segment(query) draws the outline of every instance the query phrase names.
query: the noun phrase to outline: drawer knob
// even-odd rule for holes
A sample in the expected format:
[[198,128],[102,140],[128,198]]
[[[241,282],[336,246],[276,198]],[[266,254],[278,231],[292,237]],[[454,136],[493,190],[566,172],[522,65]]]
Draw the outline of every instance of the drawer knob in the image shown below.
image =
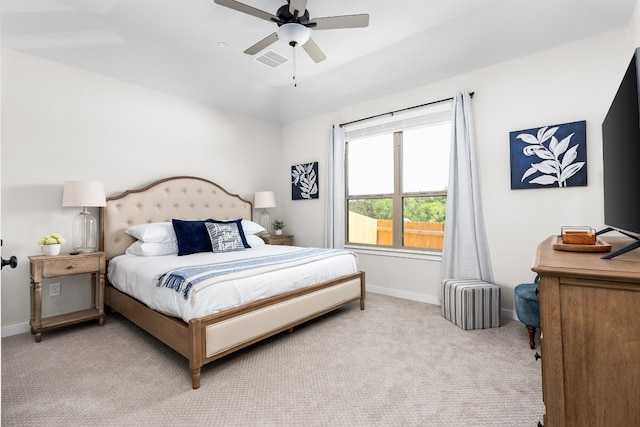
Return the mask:
[[67,268],[68,270],[73,269],[77,268],[76,267],[76,265],[72,265],[74,264],[67,266]]

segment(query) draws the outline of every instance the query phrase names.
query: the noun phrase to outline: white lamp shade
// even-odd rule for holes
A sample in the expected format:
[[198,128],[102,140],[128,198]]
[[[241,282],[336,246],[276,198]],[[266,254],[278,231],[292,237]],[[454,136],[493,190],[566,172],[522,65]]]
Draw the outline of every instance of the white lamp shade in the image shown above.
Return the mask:
[[65,181],[64,185],[62,207],[102,207],[106,206],[106,198],[103,183],[96,181]]
[[256,192],[254,198],[254,207],[257,209],[263,209],[272,208],[276,207],[276,203],[275,196],[274,192],[270,191],[265,191],[261,192]]
[[279,27],[277,31],[278,39],[284,41],[288,44],[292,46],[300,45],[304,45],[308,40],[310,36],[310,32],[309,28],[297,23],[287,23]]

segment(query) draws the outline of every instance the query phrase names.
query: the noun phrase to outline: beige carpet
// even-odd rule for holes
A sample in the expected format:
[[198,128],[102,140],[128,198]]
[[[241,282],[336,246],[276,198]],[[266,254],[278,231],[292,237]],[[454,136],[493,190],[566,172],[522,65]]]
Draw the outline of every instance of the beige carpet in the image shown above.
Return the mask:
[[465,332],[441,317],[440,307],[369,293],[365,312],[355,304],[297,328],[293,334],[284,333],[203,367],[200,390],[192,390],[187,361],[118,315],[110,315],[102,329],[93,323],[43,334],[42,343],[36,344],[29,333],[2,339],[2,397],[1,420],[3,426],[414,426],[534,426],[542,416],[540,363],[534,360],[534,350],[529,349],[526,328],[517,321],[508,321],[501,328]]

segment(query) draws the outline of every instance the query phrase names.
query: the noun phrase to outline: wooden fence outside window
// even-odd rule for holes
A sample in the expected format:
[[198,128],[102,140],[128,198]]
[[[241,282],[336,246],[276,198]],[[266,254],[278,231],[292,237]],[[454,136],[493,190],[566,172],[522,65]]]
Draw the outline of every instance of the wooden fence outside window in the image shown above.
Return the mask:
[[[351,212],[349,214],[349,242],[354,243],[372,244],[386,246],[392,246],[393,242],[393,235],[392,230],[393,224],[393,220],[378,220]],[[420,248],[442,250],[444,231],[444,223],[404,221],[404,247],[411,248]]]

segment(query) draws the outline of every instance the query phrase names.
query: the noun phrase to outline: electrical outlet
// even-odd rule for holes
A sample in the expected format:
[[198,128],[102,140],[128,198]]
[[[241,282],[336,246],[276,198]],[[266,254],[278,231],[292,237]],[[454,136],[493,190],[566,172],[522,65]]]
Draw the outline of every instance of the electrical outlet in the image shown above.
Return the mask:
[[60,283],[51,283],[49,287],[50,292],[49,293],[50,296],[59,296],[60,294]]

